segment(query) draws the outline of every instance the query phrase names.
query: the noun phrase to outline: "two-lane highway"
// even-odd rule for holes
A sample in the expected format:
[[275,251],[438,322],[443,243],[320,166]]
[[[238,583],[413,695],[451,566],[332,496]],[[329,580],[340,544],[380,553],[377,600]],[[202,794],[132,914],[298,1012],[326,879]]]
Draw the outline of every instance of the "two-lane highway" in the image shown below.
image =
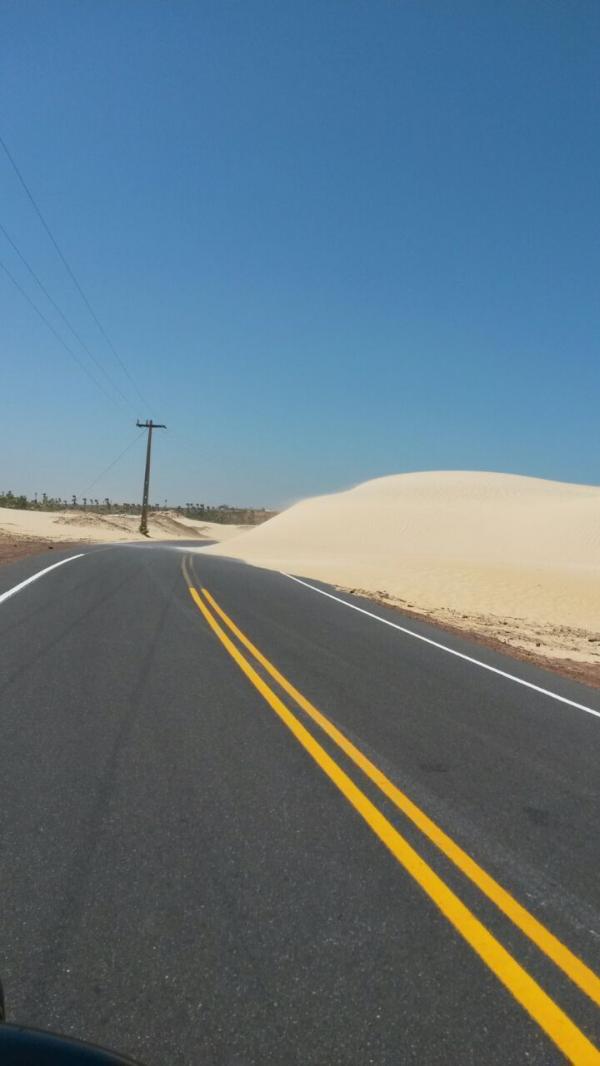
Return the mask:
[[0,570],[0,888],[0,970],[12,1019],[73,1034],[116,1048],[150,1064],[335,1064],[600,1062],[600,878],[600,698],[597,692],[463,641],[395,612],[320,586],[173,546],[145,544],[92,549],[31,560]]

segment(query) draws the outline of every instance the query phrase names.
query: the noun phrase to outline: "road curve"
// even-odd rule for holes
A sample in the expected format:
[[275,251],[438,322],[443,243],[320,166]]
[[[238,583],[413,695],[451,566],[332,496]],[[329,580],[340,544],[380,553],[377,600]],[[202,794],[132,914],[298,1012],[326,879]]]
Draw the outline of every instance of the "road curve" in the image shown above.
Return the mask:
[[[350,602],[464,655],[453,655],[276,573],[209,556],[180,545],[133,544],[51,553],[0,569],[0,888],[0,968],[11,1020],[67,1033],[123,1051],[152,1066],[163,1064],[476,1064],[598,1062],[600,973],[600,718],[578,707],[600,712],[599,693],[350,596]],[[467,657],[477,658],[500,672],[481,669]]]

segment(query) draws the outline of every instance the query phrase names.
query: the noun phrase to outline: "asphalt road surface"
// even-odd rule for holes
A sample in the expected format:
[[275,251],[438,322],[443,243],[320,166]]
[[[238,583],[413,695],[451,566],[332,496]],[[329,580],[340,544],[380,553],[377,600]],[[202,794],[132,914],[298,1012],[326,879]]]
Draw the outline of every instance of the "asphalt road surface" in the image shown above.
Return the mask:
[[[600,693],[487,650],[383,607],[291,578],[171,545],[147,544],[50,553],[0,569],[0,968],[11,1020],[64,1032],[111,1047],[149,1064],[320,1064],[537,1064],[599,1062],[600,1010]],[[57,561],[62,563],[7,597],[3,594]]]

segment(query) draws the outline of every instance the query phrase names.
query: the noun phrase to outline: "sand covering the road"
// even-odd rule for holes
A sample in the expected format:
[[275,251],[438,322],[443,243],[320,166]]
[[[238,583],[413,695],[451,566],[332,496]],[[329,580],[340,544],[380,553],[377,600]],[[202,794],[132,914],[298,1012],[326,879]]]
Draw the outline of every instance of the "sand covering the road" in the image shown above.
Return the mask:
[[[25,538],[53,542],[104,543],[146,540],[139,532],[140,515],[125,514],[98,514],[93,512],[20,510],[9,508],[0,508],[0,534],[18,539]],[[246,527],[197,521],[183,517],[172,511],[151,513],[149,520],[150,540],[180,540],[207,539],[221,541],[240,534]]]
[[449,471],[404,474],[379,478],[337,494],[307,499],[245,535],[204,551],[238,558],[254,564],[332,583],[342,588],[371,595],[437,620],[540,655],[600,664],[600,488],[505,474]]

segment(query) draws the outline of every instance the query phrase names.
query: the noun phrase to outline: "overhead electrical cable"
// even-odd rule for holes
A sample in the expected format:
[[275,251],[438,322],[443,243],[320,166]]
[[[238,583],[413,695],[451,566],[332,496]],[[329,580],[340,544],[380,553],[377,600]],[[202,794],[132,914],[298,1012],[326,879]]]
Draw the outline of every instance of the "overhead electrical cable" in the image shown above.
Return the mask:
[[136,382],[110,338],[98,317],[80,283],[64,254],[48,224],[8,147],[0,134],[0,143],[24,190],[64,266],[77,289],[88,310],[102,335],[122,369],[135,389],[140,399],[147,408],[147,402],[141,393]]
[[140,439],[145,434],[145,430],[142,430],[142,432],[136,436],[118,456],[88,485],[81,495],[82,497],[86,494],[111,470]]
[[32,277],[72,334],[90,358],[126,404],[131,407],[130,401],[123,391],[96,357],[72,325],[62,310],[9,234],[0,221],[0,230],[21,260]]
[[55,338],[65,349],[108,399],[117,406],[115,398],[106,390],[104,386],[95,376],[87,365],[72,349],[56,330],[52,324],[27,293],[18,282],[5,264],[0,259],[0,267],[24,298],[30,305],[51,332]]

